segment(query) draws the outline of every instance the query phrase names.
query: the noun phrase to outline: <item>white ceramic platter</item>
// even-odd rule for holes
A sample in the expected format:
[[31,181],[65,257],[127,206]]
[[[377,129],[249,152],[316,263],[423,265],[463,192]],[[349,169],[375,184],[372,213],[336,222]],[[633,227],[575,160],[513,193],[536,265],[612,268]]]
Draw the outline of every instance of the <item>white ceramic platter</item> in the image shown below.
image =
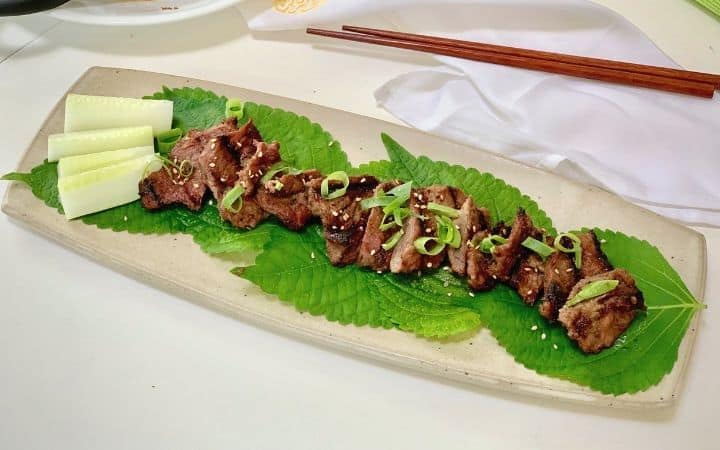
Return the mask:
[[[682,343],[674,369],[657,385],[644,392],[616,397],[604,395],[566,381],[538,375],[520,365],[484,329],[466,341],[445,343],[421,339],[405,332],[342,325],[308,314],[302,314],[251,284],[227,273],[234,263],[203,254],[189,236],[145,236],[101,230],[78,221],[69,221],[34,197],[26,186],[16,182],[7,189],[2,211],[34,230],[112,268],[199,304],[274,330],[376,360],[440,377],[503,390],[604,406],[635,408],[667,406],[677,399],[699,320],[694,318]],[[472,148],[452,143],[406,127],[294,100],[220,84],[154,73],[110,68],[92,68],[79,79],[69,92],[98,95],[138,97],[160,90],[164,84],[171,87],[198,86],[229,97],[236,97],[293,111],[321,124],[340,141],[354,164],[386,157],[379,135],[386,131],[413,152],[490,172],[516,186],[537,200],[559,229],[573,229],[590,224],[622,231],[653,242],[672,263],[696,298],[703,298],[706,268],[705,241],[699,233],[631,204],[603,190],[578,184],[557,176]],[[43,161],[47,154],[47,135],[63,131],[63,98],[53,110],[22,158],[19,169],[26,172]]]
[[112,25],[123,26],[146,25],[166,23],[204,15],[226,8],[239,2],[241,0],[70,0],[67,4],[47,12],[50,16],[64,21],[96,25]]

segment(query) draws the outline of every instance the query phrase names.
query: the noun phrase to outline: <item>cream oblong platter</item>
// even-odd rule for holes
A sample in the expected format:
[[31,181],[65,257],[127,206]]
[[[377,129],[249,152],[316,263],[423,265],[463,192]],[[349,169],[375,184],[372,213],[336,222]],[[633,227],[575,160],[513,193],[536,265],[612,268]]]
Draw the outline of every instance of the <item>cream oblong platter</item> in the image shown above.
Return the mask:
[[[205,255],[188,235],[145,236],[101,230],[78,221],[69,221],[34,197],[28,187],[14,182],[8,189],[2,207],[4,212],[39,233],[116,270],[196,303],[244,320],[317,343],[386,363],[440,377],[500,390],[609,407],[638,408],[669,406],[677,399],[698,326],[698,314],[694,317],[680,346],[678,359],[672,371],[657,385],[646,391],[630,395],[608,396],[567,381],[539,375],[517,363],[484,329],[470,339],[457,342],[441,342],[423,339],[401,331],[341,325],[319,316],[298,313],[294,308],[263,292],[253,284],[229,274],[234,262]],[[645,239],[657,246],[673,265],[696,298],[703,299],[706,270],[706,245],[701,234],[627,202],[606,191],[572,182],[558,176],[508,160],[493,154],[447,141],[409,128],[354,114],[241,88],[162,74],[111,68],[91,68],[70,88],[69,93],[131,97],[140,97],[160,90],[163,85],[174,87],[193,86],[211,90],[219,94],[282,108],[303,115],[320,124],[340,142],[354,164],[387,157],[379,133],[387,132],[414,153],[487,171],[515,186],[535,199],[553,220],[558,229],[574,229],[589,225],[617,230]],[[28,171],[46,159],[48,135],[62,131],[64,121],[63,98],[52,111],[20,161],[19,171]]]

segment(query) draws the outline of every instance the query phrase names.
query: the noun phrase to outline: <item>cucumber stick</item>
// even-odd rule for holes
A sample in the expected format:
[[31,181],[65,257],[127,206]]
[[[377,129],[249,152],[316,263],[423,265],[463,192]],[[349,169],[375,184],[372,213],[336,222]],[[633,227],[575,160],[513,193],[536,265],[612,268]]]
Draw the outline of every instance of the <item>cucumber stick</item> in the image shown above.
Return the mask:
[[69,94],[66,99],[65,110],[65,132],[101,129],[105,128],[147,125],[152,126],[154,135],[169,130],[171,126],[173,111],[173,102],[168,100],[156,100]]
[[53,162],[65,157],[136,147],[153,145],[153,131],[150,125],[133,127],[117,128],[56,134],[48,136],[48,161]]
[[117,206],[137,200],[139,196],[138,184],[147,170],[157,170],[161,168],[162,164],[153,154],[117,164],[88,171],[58,179],[58,193],[67,219],[71,219]]
[[143,146],[118,150],[66,157],[59,160],[57,168],[58,177],[62,178],[80,173],[113,165],[145,156],[154,154],[154,146]]

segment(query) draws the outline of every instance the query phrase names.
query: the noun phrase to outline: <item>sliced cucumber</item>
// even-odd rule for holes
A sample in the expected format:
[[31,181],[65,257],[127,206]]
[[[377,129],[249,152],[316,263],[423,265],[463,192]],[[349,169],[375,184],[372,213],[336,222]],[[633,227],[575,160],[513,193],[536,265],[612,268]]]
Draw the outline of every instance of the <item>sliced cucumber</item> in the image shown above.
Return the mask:
[[154,148],[151,146],[143,146],[117,150],[61,158],[58,163],[57,170],[59,178],[62,178],[80,173],[113,165],[145,156],[154,155]]
[[64,157],[136,147],[153,145],[153,131],[150,125],[133,127],[117,128],[56,134],[48,136],[48,160],[52,162]]
[[139,198],[139,192],[138,185],[146,170],[159,170],[163,164],[154,155],[150,155],[123,162],[118,164],[80,173],[58,179],[58,189],[61,202],[67,219],[71,219],[131,202]]
[[100,129],[115,127],[124,127],[146,125],[152,126],[154,135],[169,130],[171,126],[173,111],[173,102],[168,100],[156,100],[69,94],[66,99],[65,110],[65,132]]

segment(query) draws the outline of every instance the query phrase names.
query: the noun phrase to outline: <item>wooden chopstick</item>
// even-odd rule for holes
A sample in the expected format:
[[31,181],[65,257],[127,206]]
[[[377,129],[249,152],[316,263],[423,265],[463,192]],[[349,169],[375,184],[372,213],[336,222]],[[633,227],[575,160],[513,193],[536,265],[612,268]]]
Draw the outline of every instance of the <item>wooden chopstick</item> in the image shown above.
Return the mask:
[[379,45],[406,49],[503,65],[583,78],[647,88],[707,98],[713,98],[715,85],[711,83],[679,79],[607,68],[603,68],[573,64],[559,61],[464,48],[384,37],[347,32],[308,28],[306,33],[311,34]]
[[660,76],[682,80],[694,81],[713,84],[715,88],[720,88],[720,75],[662,67],[619,61],[527,49],[446,38],[370,28],[343,25],[342,30],[363,34],[424,43],[441,45],[504,54],[555,61],[586,66],[619,70],[629,72]]

